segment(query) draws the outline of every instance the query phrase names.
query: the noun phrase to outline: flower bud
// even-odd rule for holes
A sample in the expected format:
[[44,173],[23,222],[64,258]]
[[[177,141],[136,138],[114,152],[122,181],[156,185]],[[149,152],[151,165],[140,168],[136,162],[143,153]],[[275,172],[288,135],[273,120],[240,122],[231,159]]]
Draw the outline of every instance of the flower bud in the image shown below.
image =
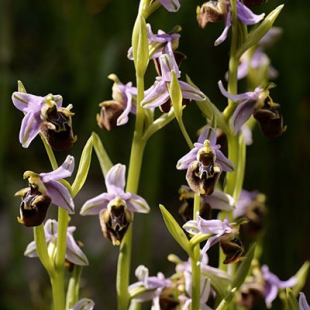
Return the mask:
[[119,246],[129,226],[132,221],[132,216],[131,212],[127,210],[126,203],[119,197],[114,198],[109,204],[107,209],[102,209],[100,212],[99,217],[104,237],[108,239],[115,245]]
[[51,204],[51,199],[48,195],[44,195],[38,190],[38,186],[34,184],[29,184],[29,187],[21,190],[16,193],[15,196],[22,196],[22,201],[20,205],[20,217],[17,218],[18,222],[28,227],[38,226],[42,224],[45,219],[48,209]]
[[124,104],[121,103],[116,101],[105,101],[99,104],[101,108],[100,114],[97,114],[97,122],[99,127],[103,129],[105,129],[109,131],[114,128],[117,127],[117,120],[119,116],[123,113],[124,109]]
[[201,28],[205,28],[205,27],[209,22],[213,23],[218,22],[224,19],[226,14],[226,6],[217,1],[209,1],[205,3],[200,7],[198,6],[196,11],[198,23]]

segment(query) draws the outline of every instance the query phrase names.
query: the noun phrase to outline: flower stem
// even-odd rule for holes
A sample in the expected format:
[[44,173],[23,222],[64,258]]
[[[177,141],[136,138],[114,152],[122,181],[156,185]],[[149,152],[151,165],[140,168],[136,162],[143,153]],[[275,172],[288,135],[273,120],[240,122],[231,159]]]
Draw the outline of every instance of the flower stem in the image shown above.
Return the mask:
[[[192,258],[191,256],[192,279],[191,297],[192,301],[191,308],[193,310],[199,310],[200,308],[200,264],[198,264],[198,262],[200,258],[200,244],[197,244],[194,249],[193,252],[194,254]],[[199,212],[200,208],[200,196],[199,194],[195,194],[194,198],[194,202],[193,219],[196,220],[197,218],[197,212]]]
[[[57,248],[56,255],[54,263],[54,271],[52,275],[50,273],[50,278],[52,286],[54,307],[54,310],[61,310],[65,309],[65,286],[64,282],[65,270],[65,263],[67,231],[68,223],[69,219],[67,211],[60,207],[58,207],[58,229]],[[42,140],[49,158],[51,165],[54,170],[57,169],[58,165],[52,149],[48,142],[42,134],[40,134]],[[68,189],[71,190],[71,188]]]
[[[132,145],[129,166],[126,189],[126,192],[137,194],[143,157],[146,141],[142,138],[144,126],[144,111],[140,104],[144,95],[144,77],[138,76],[137,74],[137,96],[136,119],[135,128]],[[131,253],[132,243],[132,223],[128,229],[120,246],[120,250],[118,259],[116,283],[118,304],[117,309],[120,310],[127,310],[130,302],[130,296],[128,291],[130,272]]]

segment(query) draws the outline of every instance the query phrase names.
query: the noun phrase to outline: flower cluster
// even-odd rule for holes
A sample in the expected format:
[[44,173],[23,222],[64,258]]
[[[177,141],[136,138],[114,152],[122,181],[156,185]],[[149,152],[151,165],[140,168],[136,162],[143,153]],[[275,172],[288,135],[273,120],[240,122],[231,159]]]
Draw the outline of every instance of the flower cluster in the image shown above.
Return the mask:
[[[203,28],[209,23],[224,21],[226,26],[214,45],[219,45],[227,39],[230,27],[232,28],[229,70],[226,75],[227,89],[220,80],[217,85],[227,104],[222,112],[189,78],[182,80],[181,63],[187,57],[179,51],[181,26],[177,26],[167,34],[164,30],[153,31],[148,19],[160,6],[171,12],[177,12],[180,8],[180,0],[141,0],[132,35],[132,45],[127,52],[128,59],[133,60],[136,71],[136,82],[122,83],[116,74],[111,74],[107,77],[113,81],[112,99],[99,103],[100,111],[97,115],[97,125],[108,131],[128,123],[130,114],[134,114],[136,119],[129,163],[128,175],[126,180],[126,166],[119,163],[113,165],[98,134],[92,133],[83,150],[74,180],[71,184],[66,179],[73,174],[75,159],[69,154],[60,167],[52,150],[67,151],[76,141],[72,127],[72,104],[62,108],[62,96],[49,94],[44,97],[28,94],[20,81],[17,90],[12,96],[13,105],[24,114],[18,139],[24,148],[28,148],[37,135],[41,135],[53,171],[44,173],[25,171],[24,176],[29,185],[14,194],[21,198],[18,222],[28,227],[33,227],[34,241],[29,243],[24,253],[28,257],[38,257],[50,277],[54,309],[91,310],[96,306],[92,300],[78,297],[82,268],[90,265],[82,243],[73,237],[77,226],[69,226],[75,207],[74,199],[86,181],[92,158],[92,149],[96,152],[105,181],[105,189],[98,195],[83,202],[79,215],[98,215],[103,235],[119,254],[116,281],[118,310],[140,308],[139,303],[147,302],[152,303],[152,310],[173,310],[253,309],[260,298],[268,309],[279,295],[287,308],[310,310],[304,293],[300,293],[298,302],[296,297],[303,285],[310,263],[305,263],[296,274],[284,281],[270,271],[268,265],[260,263],[261,244],[267,213],[266,196],[258,191],[246,191],[244,188],[246,149],[252,142],[253,118],[257,121],[264,136],[272,138],[280,135],[286,130],[280,110],[280,105],[273,101],[269,92],[276,85],[268,81],[278,75],[265,51],[282,32],[272,26],[283,6],[277,8],[265,17],[265,13],[257,15],[251,11],[251,7],[263,4],[266,0],[226,0],[208,1],[196,10],[199,27]],[[132,228],[136,213],[147,213],[151,210],[148,203],[138,192],[144,152],[148,138],[175,118],[190,150],[177,161],[176,170],[186,170],[186,184],[179,188],[179,197],[182,202],[179,213],[183,220],[182,226],[163,205],[159,206],[168,231],[187,255],[184,261],[170,253],[168,259],[175,264],[175,272],[168,278],[162,271],[151,277],[148,268],[143,265],[137,267],[135,273],[138,282],[130,284],[130,276],[132,245]],[[193,100],[202,112],[204,122],[197,140],[193,145],[183,117],[183,109]],[[150,60],[155,66],[155,76],[151,83],[145,77]],[[51,204],[58,206],[58,220],[46,217]],[[247,90],[239,91],[239,79],[246,79]],[[217,247],[219,251],[218,263],[210,256]],[[252,238],[259,244],[256,248]]]

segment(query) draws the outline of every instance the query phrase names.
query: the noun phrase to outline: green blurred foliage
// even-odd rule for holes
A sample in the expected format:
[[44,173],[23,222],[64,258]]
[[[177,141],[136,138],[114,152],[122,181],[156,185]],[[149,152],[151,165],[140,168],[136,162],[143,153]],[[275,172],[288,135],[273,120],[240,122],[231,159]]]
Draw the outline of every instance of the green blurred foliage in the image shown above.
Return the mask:
[[[16,222],[19,200],[13,196],[15,192],[26,185],[22,178],[23,172],[28,169],[39,172],[51,170],[41,142],[38,137],[28,149],[23,149],[18,142],[20,122],[23,116],[12,104],[10,97],[17,87],[17,80],[21,80],[29,93],[45,96],[47,93],[62,94],[65,105],[72,103],[74,107],[74,130],[79,140],[69,153],[78,158],[91,132],[96,131],[100,136],[113,162],[128,164],[134,117],[127,125],[112,132],[104,132],[97,127],[95,115],[100,111],[98,105],[101,101],[110,99],[112,82],[107,79],[108,74],[116,73],[124,84],[134,79],[133,63],[125,57],[131,44],[131,33],[137,11],[138,1],[108,0],[42,0],[1,0],[0,23],[0,100],[1,104],[0,121],[0,227],[2,247],[0,257],[0,309],[49,309],[45,301],[50,298],[48,278],[38,260],[23,257],[23,251],[32,238],[32,232]],[[275,83],[279,86],[272,91],[273,100],[281,104],[287,131],[283,136],[272,140],[265,140],[256,127],[254,131],[254,144],[248,148],[245,188],[249,190],[258,189],[268,196],[269,221],[265,236],[265,244],[262,260],[282,279],[286,279],[296,272],[305,260],[310,259],[310,235],[307,228],[310,220],[309,202],[310,148],[310,94],[308,73],[310,69],[307,41],[310,24],[306,13],[310,8],[308,2],[299,0],[287,2],[275,25],[284,28],[284,33],[277,45],[267,51],[273,64],[280,74]],[[176,121],[155,135],[147,146],[139,191],[149,202],[152,208],[150,216],[137,215],[136,219],[132,266],[134,270],[140,263],[150,267],[151,274],[162,271],[168,276],[174,272],[174,266],[165,259],[171,251],[186,259],[185,254],[169,236],[158,209],[159,202],[176,216],[179,205],[177,192],[180,185],[185,183],[184,172],[175,170],[176,161],[187,152],[187,146],[180,133]],[[181,68],[221,109],[225,103],[218,90],[217,83],[227,71],[229,39],[216,48],[212,45],[223,29],[223,23],[209,25],[203,30],[198,27],[195,15],[196,5],[202,5],[200,1],[181,1],[181,10],[174,15],[161,8],[149,20],[155,33],[159,28],[168,31],[178,24],[183,27],[179,50],[188,56]],[[98,309],[115,309],[115,294],[114,283],[118,250],[102,238],[98,217],[80,217],[78,211],[84,201],[104,191],[104,181],[96,158],[94,156],[88,181],[76,200],[77,214],[73,216],[71,224],[78,226],[76,235],[85,245],[84,249],[91,263],[84,271],[81,294],[94,299]],[[194,139],[197,129],[204,124],[204,120],[196,106],[192,104],[184,111],[184,121],[190,134]],[[269,12],[282,2],[278,0],[270,0],[267,4],[254,10],[256,13]],[[153,83],[154,72],[150,69],[146,78],[147,87]],[[60,163],[67,154],[56,153]],[[309,282],[304,291],[309,296]],[[55,216],[55,210],[50,210],[49,216]]]

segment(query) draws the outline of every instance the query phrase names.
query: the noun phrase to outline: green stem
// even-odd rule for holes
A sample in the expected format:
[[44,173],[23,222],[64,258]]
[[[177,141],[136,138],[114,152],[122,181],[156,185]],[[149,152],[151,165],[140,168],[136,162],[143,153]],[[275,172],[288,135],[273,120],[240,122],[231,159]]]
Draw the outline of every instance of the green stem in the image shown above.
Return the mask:
[[79,299],[79,290],[80,280],[83,269],[83,267],[78,265],[74,265],[74,267],[72,275],[69,281],[67,294],[66,303],[66,309],[68,310],[73,307],[73,306]]
[[[142,138],[144,126],[144,111],[140,104],[144,95],[144,78],[137,75],[137,99],[136,122],[131,151],[127,181],[126,192],[137,194],[143,157],[146,141]],[[116,284],[118,305],[117,306],[117,310],[127,310],[130,302],[130,296],[128,291],[130,271],[132,240],[132,223],[128,229],[121,244],[118,260]]]
[[55,156],[51,147],[42,133],[40,133],[40,136],[44,145],[46,151],[50,161],[51,165],[53,169],[54,170],[55,170],[59,167],[58,166]]
[[[191,297],[192,301],[191,308],[193,310],[199,310],[200,308],[200,264],[197,263],[200,259],[200,244],[197,244],[194,249],[193,252],[194,254],[192,258],[191,256],[192,279]],[[197,218],[197,212],[199,212],[200,208],[200,196],[199,194],[195,194],[194,198],[194,202],[193,219],[196,220]]]
[[194,146],[188,134],[184,125],[184,123],[182,119],[183,118],[177,118],[179,125],[179,126],[184,137],[190,149],[194,148]]
[[51,277],[52,290],[53,298],[53,310],[64,310],[65,308],[65,301],[64,282],[64,278],[61,274],[57,273],[56,272],[55,276]]
[[[56,255],[54,263],[54,273],[50,276],[52,287],[53,294],[54,310],[61,310],[65,309],[65,286],[64,282],[65,270],[65,259],[66,251],[67,233],[68,221],[69,219],[67,211],[60,207],[58,207],[58,229],[57,248]],[[58,165],[52,149],[42,134],[40,134],[53,169],[57,169]]]

